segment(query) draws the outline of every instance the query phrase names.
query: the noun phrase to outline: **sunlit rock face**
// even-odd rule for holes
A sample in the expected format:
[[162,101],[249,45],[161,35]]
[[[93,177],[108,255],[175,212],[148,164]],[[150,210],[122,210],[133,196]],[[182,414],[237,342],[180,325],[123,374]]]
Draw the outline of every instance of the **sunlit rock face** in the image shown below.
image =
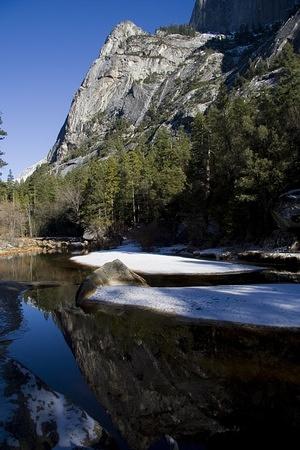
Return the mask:
[[106,286],[118,286],[122,285],[133,286],[141,286],[145,287],[148,286],[144,279],[132,271],[119,260],[118,259],[107,263],[95,271],[88,277],[83,282],[79,288],[76,297],[76,305],[81,306],[88,302],[89,298],[98,290]]
[[[161,110],[154,115],[157,122],[159,114],[166,114],[164,120],[173,120],[176,115],[187,116],[207,107],[216,96],[221,79],[223,54],[218,51],[205,52],[204,46],[211,36],[198,33],[193,37],[178,35],[167,35],[161,32],[150,35],[131,22],[122,22],[112,32],[76,94],[66,121],[48,158],[50,162],[62,162],[73,150],[85,146],[90,146],[89,151],[97,149],[97,143],[101,142],[107,133],[114,128],[117,119],[124,118],[132,128],[128,129],[128,140],[149,114],[149,126],[153,120],[153,108],[157,110],[161,105]],[[197,87],[195,81],[203,83],[201,93]]]
[[105,157],[115,151],[113,139],[107,139],[120,128],[120,121],[123,127],[122,140],[128,150],[136,146],[140,138],[151,141],[162,126],[174,131],[182,127],[189,131],[195,115],[206,111],[217,97],[221,83],[232,85],[238,73],[245,71],[250,60],[254,60],[280,52],[287,41],[295,42],[295,48],[299,48],[299,16],[297,16],[277,33],[269,30],[251,36],[249,41],[234,39],[221,33],[238,29],[245,23],[254,28],[264,24],[286,18],[295,0],[227,0],[208,0],[196,3],[191,22],[200,32],[196,32],[194,36],[177,34],[172,31],[158,31],[154,34],[149,34],[131,22],[127,21],[120,24],[113,30],[74,97],[69,113],[47,160],[60,173],[65,174],[77,167],[87,163],[90,158]]
[[206,0],[196,0],[196,2],[190,23],[200,32],[207,32],[222,33],[235,32],[246,29],[251,30],[259,29],[262,27],[286,20],[296,4],[300,4],[298,0]]
[[290,330],[227,325],[207,322],[188,323],[142,311],[103,306],[103,310],[94,315],[86,315],[76,308],[57,312],[57,318],[72,349],[82,371],[100,403],[104,406],[132,449],[143,450],[167,434],[181,443],[204,443],[209,449],[238,448],[272,448],[271,444],[287,440],[297,433],[300,420],[300,390],[299,353],[300,335],[298,330]]

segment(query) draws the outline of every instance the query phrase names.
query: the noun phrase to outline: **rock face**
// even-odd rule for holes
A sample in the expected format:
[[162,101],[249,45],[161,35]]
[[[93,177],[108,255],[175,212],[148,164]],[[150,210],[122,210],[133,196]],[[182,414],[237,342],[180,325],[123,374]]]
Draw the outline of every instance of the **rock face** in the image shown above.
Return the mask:
[[26,181],[26,179],[30,177],[39,167],[46,163],[47,163],[47,158],[44,158],[38,162],[27,168],[17,177],[15,181],[18,182]]
[[[253,28],[287,18],[291,9],[295,4],[295,0],[206,0],[199,0],[196,4],[191,22],[199,31],[193,36],[175,33],[170,29],[159,30],[153,35],[147,33],[131,22],[123,22],[112,31],[98,57],[92,65],[74,98],[68,116],[48,157],[48,162],[52,164],[57,171],[64,174],[77,167],[87,163],[90,158],[105,157],[115,151],[112,135],[122,122],[122,140],[128,149],[134,148],[141,136],[148,140],[152,139],[159,128],[163,126],[175,130],[182,126],[189,128],[192,120],[198,112],[204,112],[216,99],[220,85],[224,82],[232,84],[237,74],[247,69],[250,60],[256,60],[278,54],[288,40],[294,42],[296,48],[300,48],[299,28],[300,20],[299,14],[291,18],[278,32],[267,30],[263,33],[251,36],[247,42],[227,37],[220,33],[240,29],[243,24]],[[269,83],[262,80],[262,86]],[[205,31],[211,31],[216,34],[209,34]]]
[[142,123],[145,129],[152,123],[151,115],[156,108],[156,116],[166,114],[161,121],[174,121],[178,115],[182,117],[195,115],[197,111],[205,109],[216,96],[221,80],[223,54],[217,50],[208,52],[204,46],[213,36],[196,33],[195,37],[179,35],[168,35],[160,31],[153,35],[149,35],[131,22],[124,22],[115,28],[107,40],[99,56],[94,62],[73,101],[69,114],[54,146],[48,157],[48,161],[52,163],[58,162],[61,164],[70,157],[74,149],[81,149],[84,153],[99,149],[99,145],[109,131],[113,129],[118,118],[124,118],[131,126],[128,130],[128,140]]
[[300,4],[298,0],[206,0],[196,0],[196,2],[190,23],[200,32],[207,32],[222,33],[235,32],[248,29],[251,30],[256,29],[279,22],[286,20],[296,4]]

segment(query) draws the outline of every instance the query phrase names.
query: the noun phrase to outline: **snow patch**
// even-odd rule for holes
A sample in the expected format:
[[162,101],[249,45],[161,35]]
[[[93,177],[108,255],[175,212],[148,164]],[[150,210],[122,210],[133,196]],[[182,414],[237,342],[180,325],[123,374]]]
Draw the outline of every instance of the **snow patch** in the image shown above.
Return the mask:
[[118,286],[100,288],[89,298],[98,302],[139,307],[154,310],[161,313],[170,314],[195,319],[202,319],[222,321],[254,325],[284,327],[300,327],[300,285],[294,284],[286,284],[266,285],[238,285],[207,287],[159,288],[146,288],[130,286]]
[[42,165],[46,163],[47,163],[47,158],[44,158],[31,166],[27,168],[17,177],[15,181],[18,182],[26,181],[26,179],[30,177],[36,170],[38,168]]
[[84,446],[86,442],[95,440],[99,437],[96,430],[99,430],[99,426],[96,421],[89,416],[82,410],[68,402],[64,396],[56,392],[48,390],[39,383],[35,376],[22,366],[16,363],[18,370],[27,377],[26,385],[25,383],[21,389],[24,395],[27,399],[27,404],[32,420],[36,426],[36,432],[39,437],[44,435],[43,424],[52,422],[56,423],[57,431],[59,437],[59,441],[57,447],[73,448],[76,446]]
[[116,259],[120,260],[131,270],[139,273],[163,275],[192,275],[211,274],[240,273],[258,271],[260,267],[217,261],[210,261],[188,258],[149,253],[140,253],[132,250],[132,248],[124,246],[114,250],[94,252],[81,256],[76,256],[71,258],[74,262],[94,267],[99,267]]

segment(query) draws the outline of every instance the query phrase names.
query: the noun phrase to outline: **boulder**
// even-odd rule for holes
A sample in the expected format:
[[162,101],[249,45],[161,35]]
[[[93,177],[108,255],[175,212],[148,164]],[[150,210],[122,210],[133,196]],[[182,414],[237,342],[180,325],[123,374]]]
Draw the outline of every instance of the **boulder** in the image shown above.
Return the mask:
[[300,189],[287,192],[280,196],[276,206],[273,212],[274,217],[280,228],[290,230],[296,229],[300,229]]
[[143,278],[132,271],[124,264],[119,260],[115,260],[105,264],[85,279],[79,288],[76,297],[76,306],[84,306],[85,303],[88,303],[89,298],[100,288],[106,286],[127,285],[148,287],[146,282]]

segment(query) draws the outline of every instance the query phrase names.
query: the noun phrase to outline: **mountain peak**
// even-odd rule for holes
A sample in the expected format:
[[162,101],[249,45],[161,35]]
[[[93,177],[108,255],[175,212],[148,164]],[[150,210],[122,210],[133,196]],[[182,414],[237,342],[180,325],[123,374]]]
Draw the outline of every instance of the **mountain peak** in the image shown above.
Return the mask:
[[147,35],[147,33],[131,21],[127,20],[121,22],[117,24],[109,35],[101,52],[100,56],[104,56],[108,54],[114,53],[119,47],[120,43],[126,41],[129,37],[134,36],[143,35]]

